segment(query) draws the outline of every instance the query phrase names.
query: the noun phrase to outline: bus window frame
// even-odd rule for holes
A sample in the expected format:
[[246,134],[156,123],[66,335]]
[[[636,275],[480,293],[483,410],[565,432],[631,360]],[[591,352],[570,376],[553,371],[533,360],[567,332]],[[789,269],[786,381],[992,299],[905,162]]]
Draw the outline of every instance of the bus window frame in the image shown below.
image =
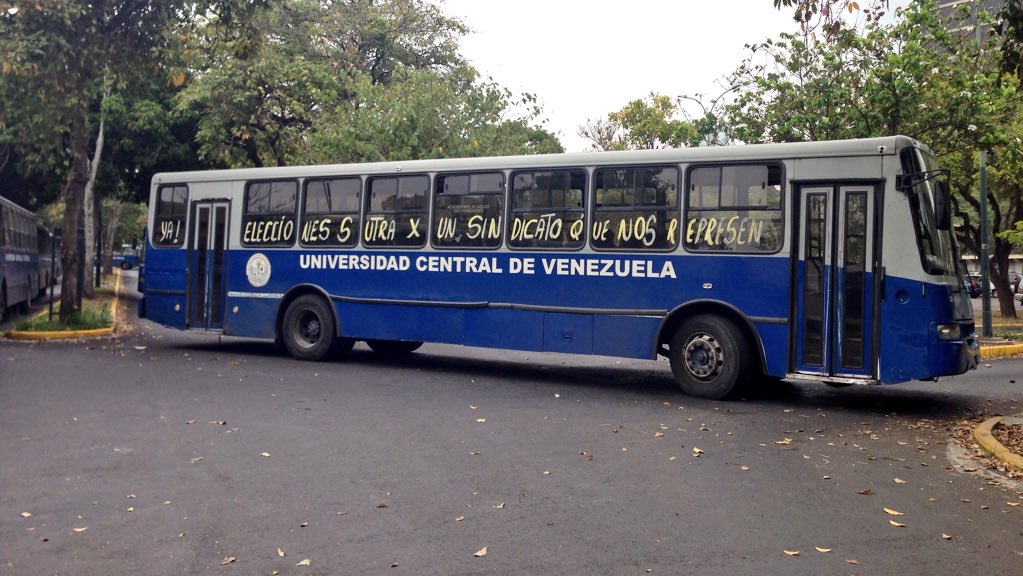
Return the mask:
[[501,223],[499,227],[500,237],[496,245],[492,246],[449,245],[439,244],[434,235],[436,231],[436,220],[437,200],[439,196],[443,195],[439,187],[439,182],[444,178],[455,176],[470,176],[484,174],[499,174],[503,180],[502,190],[499,194],[494,192],[470,192],[466,194],[448,194],[448,196],[483,196],[499,196],[501,204],[498,210],[500,218],[507,218],[507,207],[509,203],[509,180],[508,171],[503,169],[493,169],[489,170],[472,170],[437,172],[432,174],[428,196],[428,216],[429,246],[434,249],[445,250],[497,251],[505,247],[507,242],[506,224]]
[[[155,249],[161,250],[166,249],[180,249],[186,246],[189,226],[189,209],[191,196],[191,190],[188,183],[166,183],[158,186],[155,200],[156,206],[153,212],[153,226],[154,230],[159,230],[161,216],[166,219],[168,216],[163,216],[160,209],[161,203],[161,193],[166,189],[184,188],[185,192],[184,201],[182,204],[183,211],[180,215],[181,219],[180,241],[173,243],[158,243],[155,236],[151,237],[150,241]],[[171,212],[172,216],[176,216],[177,212]]]
[[[363,185],[362,214],[360,226],[358,246],[364,249],[375,250],[421,250],[429,245],[430,223],[432,204],[433,175],[428,172],[414,172],[412,173],[384,173],[367,175]],[[388,244],[384,245],[367,243],[365,232],[367,223],[371,214],[416,214],[420,213],[406,210],[398,210],[375,212],[371,212],[372,196],[372,182],[381,179],[394,179],[411,178],[414,177],[424,177],[428,180],[425,197],[426,204],[423,210],[423,225],[418,235],[422,237],[422,242],[415,244]]]
[[[589,225],[590,219],[589,208],[592,174],[585,166],[571,166],[565,167],[559,167],[516,168],[510,171],[506,186],[507,207],[506,211],[507,219],[505,244],[507,249],[515,251],[575,252],[581,251],[587,248],[589,239]],[[516,210],[513,205],[514,181],[516,175],[525,173],[529,174],[559,172],[569,172],[573,171],[582,172],[584,182],[582,192],[582,203],[579,208],[565,209],[561,212],[581,212],[584,229],[582,241],[576,246],[515,246],[512,242],[512,235],[514,223],[514,214],[521,213],[536,212],[537,210]]]
[[[635,253],[642,254],[671,253],[677,251],[683,243],[683,235],[682,205],[684,198],[683,189],[685,172],[680,164],[674,163],[657,164],[649,163],[623,165],[617,164],[595,165],[589,177],[590,197],[588,208],[590,219],[586,230],[587,240],[586,245],[595,252],[616,253]],[[627,208],[623,205],[620,209],[602,209],[597,206],[597,176],[599,172],[607,170],[622,170],[666,169],[674,169],[676,173],[676,205],[674,210],[658,210],[658,213],[675,214],[678,219],[678,226],[675,243],[671,247],[661,248],[629,247],[623,248],[611,248],[598,246],[594,242],[593,227],[597,221],[597,212],[640,212],[644,208],[656,208],[656,205],[637,205],[634,200],[631,206]]]
[[[300,232],[298,216],[302,190],[302,181],[297,178],[269,178],[265,179],[244,180],[243,187],[241,213],[241,225],[239,229],[239,241],[241,246],[246,248],[267,249],[290,249],[296,246]],[[255,215],[272,217],[268,222],[279,216],[290,215],[295,236],[290,243],[275,242],[261,243],[245,242],[246,228],[249,222],[248,218],[252,215],[248,212],[250,187],[257,184],[271,184],[275,183],[293,183],[295,187],[295,200],[293,209],[290,213],[284,212],[255,213]]]
[[[787,204],[786,200],[790,189],[787,185],[785,161],[779,159],[762,161],[750,160],[727,162],[708,162],[692,163],[687,165],[684,172],[685,179],[684,183],[680,245],[683,251],[689,254],[700,255],[724,255],[769,256],[782,252],[785,248],[788,225]],[[689,207],[691,175],[693,170],[707,168],[741,167],[742,166],[761,166],[768,167],[775,166],[779,168],[779,205],[778,209],[749,206],[730,206],[723,210],[719,201],[717,210],[703,209],[695,209],[696,211],[719,212],[730,210],[737,212],[742,210],[749,211],[777,211],[780,216],[780,227],[778,235],[779,240],[777,248],[771,251],[729,250],[718,250],[696,249],[689,247],[684,240],[688,227],[688,218],[690,211],[694,210]]]
[[[301,248],[306,249],[345,250],[359,249],[361,242],[364,204],[363,199],[368,191],[367,178],[361,175],[333,175],[304,178],[301,183],[300,196],[298,203],[298,243]],[[348,211],[342,212],[307,212],[306,205],[309,184],[315,182],[328,182],[338,180],[359,180],[358,206],[354,214],[358,217],[353,233],[354,240],[347,244],[338,244],[328,243],[318,244],[305,242],[302,238],[302,232],[306,223],[307,215],[341,215],[352,214]]]

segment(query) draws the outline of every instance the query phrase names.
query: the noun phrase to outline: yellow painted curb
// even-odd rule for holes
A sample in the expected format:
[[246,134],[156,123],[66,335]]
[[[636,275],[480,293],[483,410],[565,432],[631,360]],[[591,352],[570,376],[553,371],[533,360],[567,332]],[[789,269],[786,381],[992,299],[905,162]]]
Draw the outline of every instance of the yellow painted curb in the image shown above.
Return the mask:
[[977,442],[983,449],[996,458],[1004,462],[1007,466],[1016,470],[1023,470],[1023,457],[1015,454],[1002,445],[992,433],[992,428],[1000,422],[1002,417],[994,417],[983,422],[974,429],[974,437]]
[[113,335],[116,327],[122,276],[118,268],[117,273],[117,282],[115,288],[115,298],[112,305],[111,316],[111,327],[98,329],[86,330],[51,331],[23,331],[11,330],[6,335],[10,340],[31,341],[64,340],[86,338],[93,338],[109,336]]
[[986,360],[1002,358],[1023,354],[1023,344],[1009,344],[1007,345],[983,346],[980,349],[980,356],[982,360]]

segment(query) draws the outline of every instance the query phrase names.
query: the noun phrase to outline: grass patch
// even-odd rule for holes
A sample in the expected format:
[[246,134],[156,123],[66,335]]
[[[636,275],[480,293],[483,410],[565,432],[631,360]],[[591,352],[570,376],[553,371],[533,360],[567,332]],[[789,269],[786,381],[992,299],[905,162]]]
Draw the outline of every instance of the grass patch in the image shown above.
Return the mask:
[[74,312],[67,322],[60,322],[59,317],[59,305],[55,307],[54,319],[50,321],[48,313],[44,313],[17,323],[15,329],[19,331],[33,332],[52,331],[87,330],[110,328],[113,323],[111,308],[113,301],[113,296],[100,296],[92,301],[83,303],[82,310]]
[[112,310],[116,300],[116,275],[108,275],[101,278],[101,285],[94,288],[94,295],[83,299],[82,310],[74,312],[67,322],[61,322],[59,318],[60,302],[55,300],[53,308],[54,312],[52,321],[48,311],[17,322],[15,326],[15,331],[32,332],[69,331],[91,330],[109,328],[113,326]]

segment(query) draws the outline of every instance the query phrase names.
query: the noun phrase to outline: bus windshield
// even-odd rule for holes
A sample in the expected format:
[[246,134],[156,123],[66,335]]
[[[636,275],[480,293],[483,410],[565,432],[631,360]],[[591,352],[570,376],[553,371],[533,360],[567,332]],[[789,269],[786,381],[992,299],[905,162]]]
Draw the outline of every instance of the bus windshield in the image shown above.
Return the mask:
[[909,197],[921,261],[924,271],[932,275],[946,275],[955,273],[954,242],[951,230],[940,230],[937,224],[935,213],[935,198],[936,184],[941,176],[936,158],[928,151],[918,148],[906,148],[902,154],[902,166],[905,174],[923,174],[922,178],[916,178],[913,186],[906,191]]

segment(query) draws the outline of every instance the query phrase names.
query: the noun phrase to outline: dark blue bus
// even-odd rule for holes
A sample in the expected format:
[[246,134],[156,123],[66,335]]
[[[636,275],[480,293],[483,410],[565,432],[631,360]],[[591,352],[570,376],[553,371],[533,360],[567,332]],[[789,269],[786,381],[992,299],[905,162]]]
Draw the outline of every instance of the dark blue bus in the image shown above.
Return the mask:
[[958,252],[949,224],[947,176],[926,147],[906,136],[847,141],[292,167],[157,174],[152,181],[143,310],[150,319],[171,327],[278,340],[296,358],[316,361],[364,340],[375,352],[408,354],[424,342],[651,359],[667,355],[678,384],[689,394],[712,398],[729,396],[761,377],[809,380],[836,385],[890,383],[960,374],[976,366],[978,356],[971,305],[957,272]]
[[4,316],[8,308],[17,308],[27,313],[32,299],[41,289],[40,284],[36,219],[33,213],[0,196],[0,319]]

